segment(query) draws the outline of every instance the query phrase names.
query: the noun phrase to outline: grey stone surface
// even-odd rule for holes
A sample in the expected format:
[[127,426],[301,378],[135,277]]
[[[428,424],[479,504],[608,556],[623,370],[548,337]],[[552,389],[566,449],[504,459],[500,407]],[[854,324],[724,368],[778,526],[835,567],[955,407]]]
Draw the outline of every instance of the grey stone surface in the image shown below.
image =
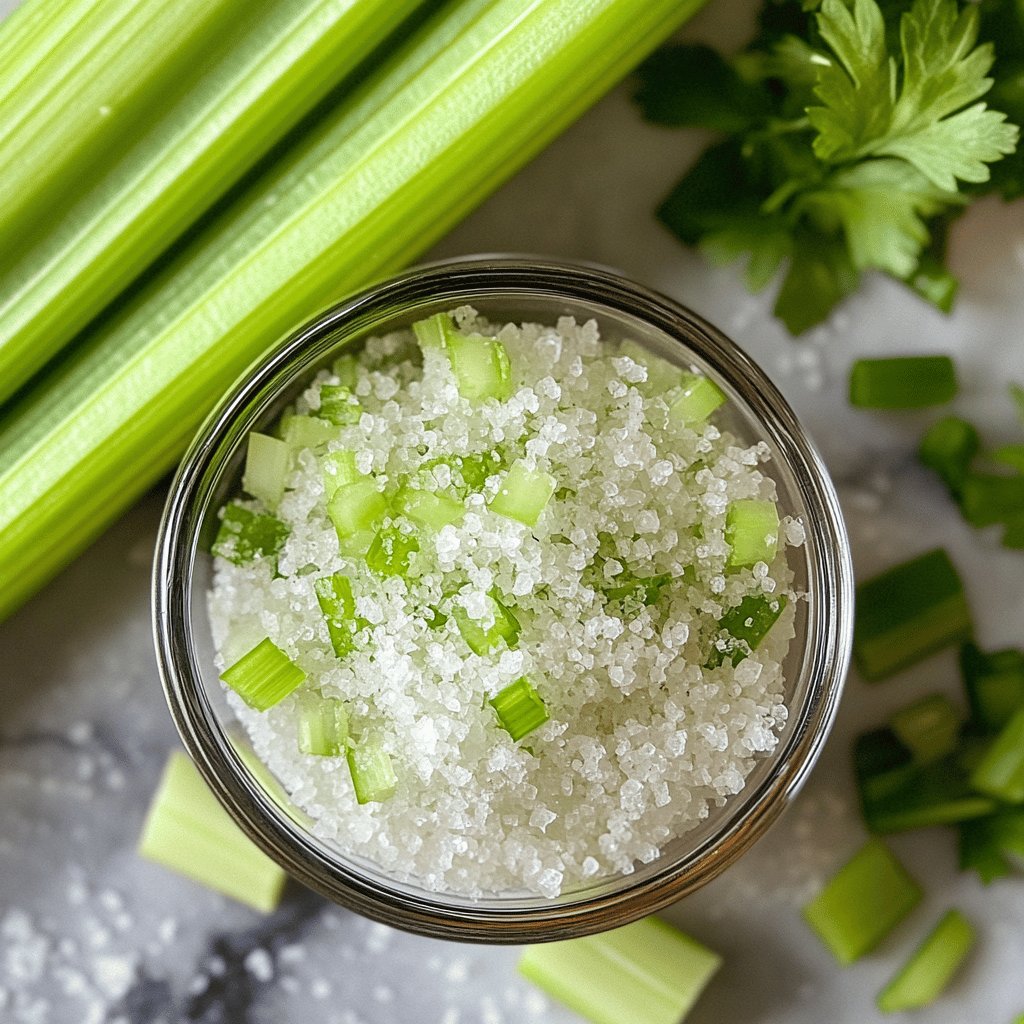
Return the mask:
[[[456,946],[396,933],[353,916],[294,886],[277,914],[265,919],[137,858],[133,851],[148,800],[175,736],[159,688],[150,641],[148,579],[152,546],[165,488],[161,486],[0,630],[0,1021],[58,1024],[391,1024],[568,1023],[577,1019],[538,994],[515,975],[516,950]],[[532,251],[604,262],[687,303],[731,334],[775,379],[818,442],[840,492],[861,577],[934,544],[946,545],[963,572],[984,646],[1024,641],[1024,556],[1000,550],[995,536],[966,528],[935,481],[915,463],[914,445],[932,414],[872,415],[850,409],[845,401],[846,369],[856,355],[943,351],[958,357],[963,388],[954,408],[975,420],[993,440],[1020,437],[1004,388],[1008,379],[1024,380],[1024,207],[983,202],[957,227],[952,257],[964,285],[956,315],[945,319],[889,281],[873,279],[828,325],[795,344],[768,318],[769,298],[748,296],[734,269],[716,269],[680,247],[654,223],[650,210],[705,140],[641,125],[620,88],[462,225],[434,252]],[[959,698],[954,655],[946,652],[879,688],[851,676],[835,733],[808,787],[785,818],[742,862],[666,916],[725,955],[725,965],[690,1018],[693,1024],[867,1024],[878,1019],[872,997],[946,906],[960,905],[980,927],[979,949],[949,995],[918,1018],[932,1024],[1008,1021],[1024,1009],[1024,879],[1002,881],[987,889],[956,871],[953,838],[941,830],[894,839],[893,847],[928,889],[926,904],[871,957],[851,968],[839,970],[799,919],[800,904],[862,840],[847,764],[851,737],[909,699],[939,689]],[[703,38],[734,38],[750,17],[748,0],[718,0],[688,31]]]

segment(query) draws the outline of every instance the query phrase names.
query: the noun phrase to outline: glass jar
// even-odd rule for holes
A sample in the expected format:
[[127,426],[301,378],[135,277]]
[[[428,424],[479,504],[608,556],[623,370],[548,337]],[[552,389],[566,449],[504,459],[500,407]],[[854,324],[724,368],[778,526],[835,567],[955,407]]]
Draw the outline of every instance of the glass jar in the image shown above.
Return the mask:
[[[854,590],[849,546],[836,496],[819,456],[786,402],[760,369],[728,338],[690,311],[607,270],[536,259],[482,257],[431,265],[410,271],[337,304],[281,342],[243,375],[203,426],[184,458],[171,489],[160,532],[154,578],[154,614],[157,657],[170,709],[185,746],[213,791],[247,835],[294,877],[335,902],[389,925],[440,938],[502,943],[564,939],[621,925],[665,907],[712,879],[750,847],[793,799],[821,750],[836,712],[850,654]],[[253,754],[247,736],[229,710],[216,669],[206,604],[213,568],[210,550],[221,506],[238,492],[248,433],[269,428],[320,368],[365,337],[409,326],[414,320],[469,303],[494,322],[531,319],[552,324],[561,315],[598,319],[604,337],[631,337],[665,358],[707,372],[729,396],[734,429],[748,441],[765,439],[774,455],[767,469],[777,483],[780,508],[804,523],[807,541],[789,551],[796,590],[808,593],[797,605],[796,632],[784,665],[790,716],[775,751],[758,762],[742,789],[699,826],[665,845],[659,858],[626,874],[604,877],[555,899],[510,892],[477,899],[429,891],[396,878],[314,835],[305,816]]]

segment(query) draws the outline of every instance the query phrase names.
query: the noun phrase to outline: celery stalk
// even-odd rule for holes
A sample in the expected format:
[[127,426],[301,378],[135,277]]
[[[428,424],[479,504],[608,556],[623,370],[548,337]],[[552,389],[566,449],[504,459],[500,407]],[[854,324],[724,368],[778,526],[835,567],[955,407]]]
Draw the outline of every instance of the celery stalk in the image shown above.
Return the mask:
[[127,306],[98,327],[71,360],[19,403],[0,431],[0,619],[10,613],[172,466],[208,409],[252,359],[296,322],[341,293],[402,265],[439,237],[574,119],[701,4],[701,0],[497,0],[471,3],[448,8],[326,120],[307,142],[268,172],[177,255]]
[[424,1],[415,0],[273,0],[253,9],[251,0],[116,0],[90,5],[31,0],[28,5],[39,21],[33,38],[12,25],[10,88],[0,99],[0,244],[8,254],[0,269],[0,399],[5,399],[69,340]]

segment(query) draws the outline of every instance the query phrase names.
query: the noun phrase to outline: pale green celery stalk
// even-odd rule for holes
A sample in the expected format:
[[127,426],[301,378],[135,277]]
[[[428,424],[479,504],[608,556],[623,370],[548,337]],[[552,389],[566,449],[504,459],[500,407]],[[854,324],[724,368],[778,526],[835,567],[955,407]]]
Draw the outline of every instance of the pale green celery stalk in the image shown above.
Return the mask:
[[[81,60],[29,73],[25,85],[37,84],[40,95],[15,95],[0,105],[0,117],[22,115],[13,133],[28,132],[16,154],[7,140],[0,154],[0,241],[18,233],[0,267],[0,403],[39,369],[392,32],[426,0],[233,0],[132,0],[118,24],[69,23],[60,43],[94,44]],[[149,11],[150,19],[129,46],[130,59],[110,53]],[[101,144],[108,148],[90,162],[80,150]],[[69,198],[67,208],[53,205],[53,188]],[[105,56],[110,70],[100,77],[94,65]],[[121,3],[98,5],[120,10]]]
[[8,414],[0,439],[0,616],[11,612],[172,466],[207,410],[251,360],[293,325],[341,294],[406,263],[431,244],[574,119],[701,4],[698,0],[494,0],[485,4],[457,4],[376,75],[300,152],[266,177],[201,235],[114,320],[99,328],[85,350]]

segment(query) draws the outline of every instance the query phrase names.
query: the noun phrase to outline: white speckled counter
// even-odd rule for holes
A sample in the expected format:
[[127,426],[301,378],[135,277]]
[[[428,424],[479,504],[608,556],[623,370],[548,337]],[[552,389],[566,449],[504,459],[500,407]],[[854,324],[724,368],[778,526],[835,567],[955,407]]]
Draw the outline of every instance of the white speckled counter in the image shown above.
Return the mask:
[[[164,491],[160,487],[0,631],[0,1021],[42,1024],[486,1024],[575,1021],[516,977],[516,950],[456,946],[395,933],[329,906],[296,885],[276,915],[265,919],[136,858],[133,850],[148,800],[175,736],[157,681],[149,631],[148,565]],[[953,254],[964,285],[957,314],[947,320],[889,281],[873,280],[828,326],[796,345],[767,317],[768,299],[747,295],[733,270],[712,268],[677,245],[653,220],[650,212],[703,140],[642,125],[620,88],[448,238],[435,255],[488,251],[531,251],[604,262],[687,303],[731,334],[772,375],[818,442],[839,488],[861,577],[935,544],[946,545],[963,573],[983,646],[1024,643],[1024,555],[1005,552],[991,534],[970,531],[913,454],[929,415],[873,415],[851,410],[844,399],[848,362],[861,354],[942,351],[959,358],[962,392],[955,406],[993,439],[1011,440],[1016,427],[1004,384],[1024,377],[1024,209],[985,202],[958,226]],[[867,1024],[878,1019],[872,997],[946,905],[959,905],[980,925],[980,947],[949,996],[916,1018],[930,1024],[1007,1023],[1024,1008],[1024,877],[984,887],[956,871],[953,836],[939,830],[895,839],[891,845],[928,889],[927,903],[872,956],[842,971],[803,926],[798,909],[811,891],[863,839],[852,797],[848,752],[852,736],[913,697],[939,688],[959,697],[955,655],[945,652],[881,687],[851,677],[834,736],[810,783],[792,810],[742,862],[667,916],[725,956],[725,965],[690,1018],[691,1024]],[[715,0],[687,34],[720,40],[736,33],[754,7],[750,0]]]

